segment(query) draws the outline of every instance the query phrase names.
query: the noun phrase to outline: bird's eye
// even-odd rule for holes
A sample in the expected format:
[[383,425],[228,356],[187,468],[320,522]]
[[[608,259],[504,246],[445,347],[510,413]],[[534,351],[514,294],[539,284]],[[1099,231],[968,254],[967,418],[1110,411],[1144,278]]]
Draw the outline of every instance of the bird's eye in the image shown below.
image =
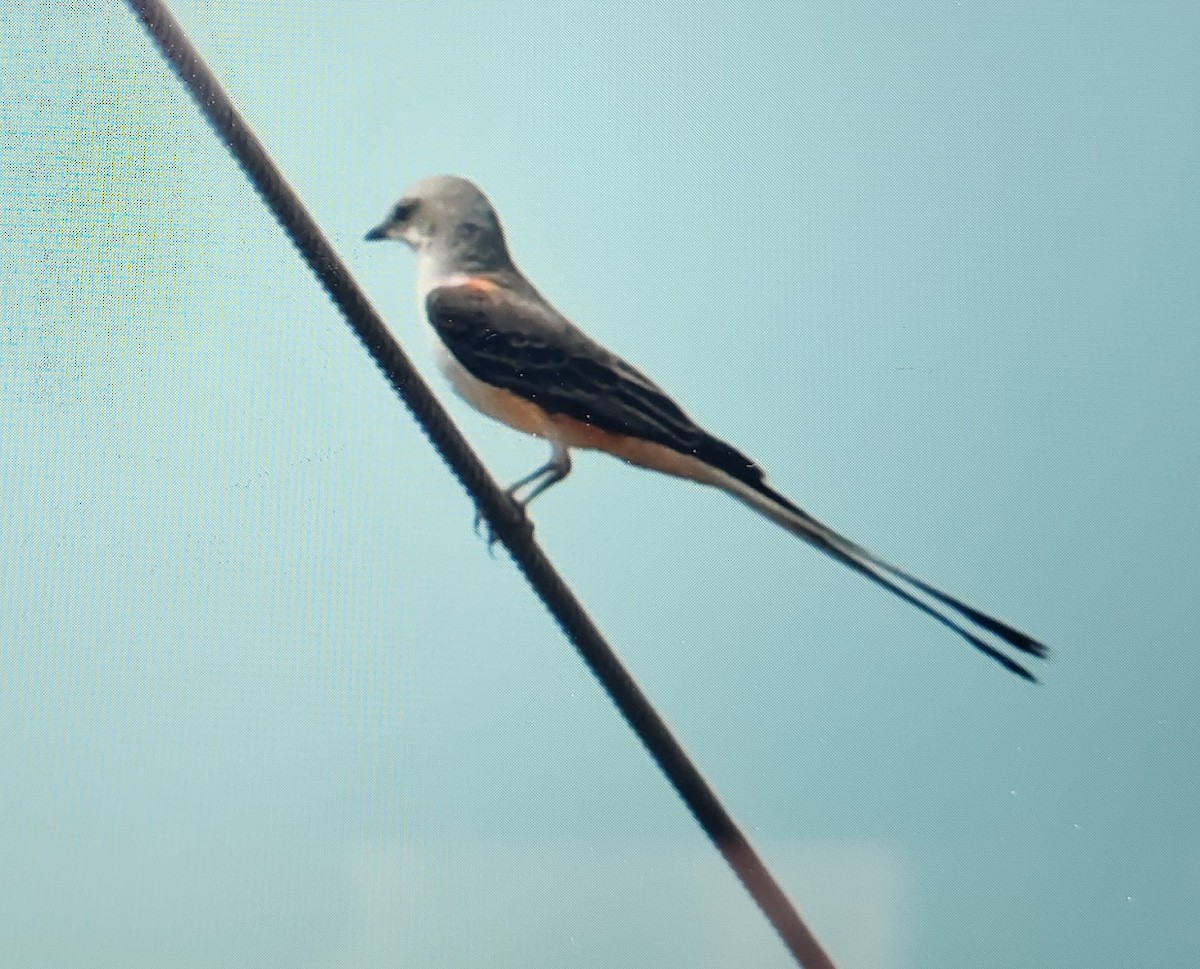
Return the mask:
[[407,221],[416,209],[416,202],[409,200],[405,200],[397,204],[393,215],[394,221],[399,223]]

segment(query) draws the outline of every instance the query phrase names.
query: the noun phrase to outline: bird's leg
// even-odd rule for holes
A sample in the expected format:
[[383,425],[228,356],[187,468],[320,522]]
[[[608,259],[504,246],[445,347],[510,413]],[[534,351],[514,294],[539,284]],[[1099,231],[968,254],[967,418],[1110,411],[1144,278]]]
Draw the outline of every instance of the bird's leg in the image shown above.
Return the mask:
[[[527,507],[534,499],[553,485],[563,480],[570,473],[572,466],[569,449],[553,443],[550,460],[531,474],[510,486],[506,493],[523,508]],[[537,481],[536,485],[524,499],[518,499],[517,491]]]
[[[516,499],[515,494],[518,490],[550,472],[553,465],[553,459],[545,465],[540,466],[528,475],[520,479],[505,490],[506,495],[523,513],[523,505]],[[495,542],[495,536],[491,529],[487,528],[485,537],[483,531],[485,523],[481,510],[477,509],[475,515],[473,527],[476,534],[487,538],[489,547]]]
[[[572,465],[568,449],[557,444],[552,444],[552,453],[548,462],[514,483],[505,490],[505,494],[511,499],[522,514],[532,500],[553,485],[564,479],[570,472]],[[475,533],[486,539],[490,551],[496,540],[495,532],[484,520],[481,512],[477,509],[474,524]],[[535,485],[524,499],[518,497],[519,491],[530,485]]]

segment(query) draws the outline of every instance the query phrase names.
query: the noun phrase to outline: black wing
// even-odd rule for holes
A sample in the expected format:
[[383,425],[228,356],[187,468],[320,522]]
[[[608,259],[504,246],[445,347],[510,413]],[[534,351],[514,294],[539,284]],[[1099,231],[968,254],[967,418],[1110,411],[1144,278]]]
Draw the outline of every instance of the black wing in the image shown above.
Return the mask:
[[436,288],[427,296],[426,309],[430,322],[450,352],[472,376],[536,402],[550,413],[563,414],[609,432],[645,439],[700,459],[753,486],[763,482],[763,471],[745,455],[704,431],[647,376],[585,335],[538,297],[521,295],[499,287],[462,285]]

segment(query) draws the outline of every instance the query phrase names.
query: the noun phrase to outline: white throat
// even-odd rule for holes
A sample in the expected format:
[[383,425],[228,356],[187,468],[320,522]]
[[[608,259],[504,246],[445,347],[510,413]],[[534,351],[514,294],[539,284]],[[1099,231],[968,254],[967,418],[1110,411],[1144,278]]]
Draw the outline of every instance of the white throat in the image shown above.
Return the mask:
[[432,290],[442,286],[459,284],[465,280],[465,274],[455,270],[446,265],[447,260],[439,254],[426,249],[417,251],[417,294],[420,305],[423,307],[427,297]]

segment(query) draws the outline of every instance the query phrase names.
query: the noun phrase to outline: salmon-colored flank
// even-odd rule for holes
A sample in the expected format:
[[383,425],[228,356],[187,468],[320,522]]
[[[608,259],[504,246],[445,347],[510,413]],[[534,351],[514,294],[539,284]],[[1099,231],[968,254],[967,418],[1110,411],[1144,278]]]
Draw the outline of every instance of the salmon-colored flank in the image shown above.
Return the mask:
[[552,437],[565,446],[605,451],[629,463],[686,479],[712,482],[715,470],[692,456],[683,454],[670,448],[638,437],[610,432],[565,415],[547,415],[554,429]]
[[460,394],[479,410],[496,420],[525,433],[545,438],[553,438],[551,418],[542,407],[530,400],[507,390],[487,384],[472,378],[471,383],[457,388]]
[[611,432],[564,414],[551,414],[533,401],[507,390],[473,379],[457,389],[475,407],[492,418],[517,430],[549,440],[565,447],[604,451],[632,464],[687,479],[714,484],[719,474],[715,469],[694,457],[680,453],[670,448],[638,437]]

